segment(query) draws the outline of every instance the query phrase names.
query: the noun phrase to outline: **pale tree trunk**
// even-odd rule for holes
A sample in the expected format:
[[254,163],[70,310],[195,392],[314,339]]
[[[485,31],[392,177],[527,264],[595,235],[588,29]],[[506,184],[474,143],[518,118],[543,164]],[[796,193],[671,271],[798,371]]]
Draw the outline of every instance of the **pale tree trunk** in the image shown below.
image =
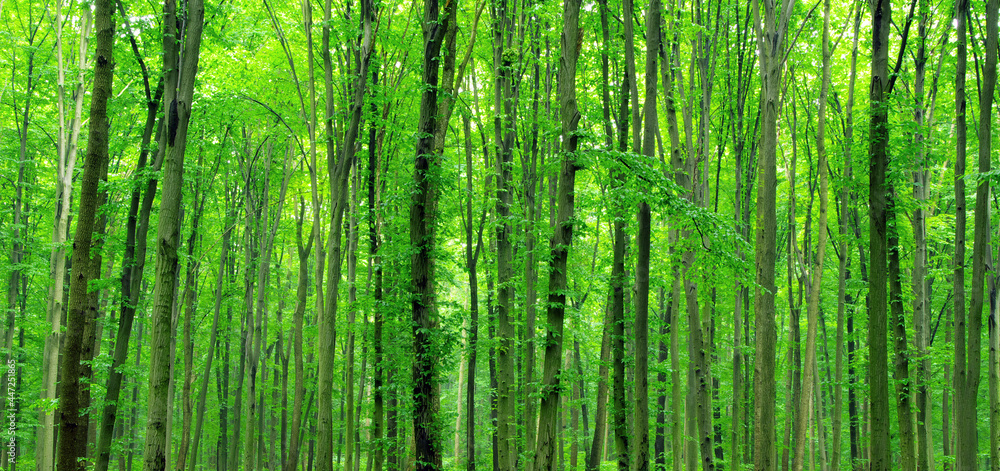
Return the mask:
[[357,220],[357,165],[353,165],[351,170],[350,183],[350,194],[347,237],[347,251],[346,255],[347,263],[348,299],[347,325],[345,365],[345,380],[343,396],[346,400],[346,452],[344,469],[348,471],[353,470],[356,457],[354,453],[355,431],[355,405],[353,399],[354,394],[355,370],[354,366],[355,354],[356,306],[357,290],[356,286],[357,272],[357,245],[358,241]]
[[294,396],[292,418],[290,429],[291,433],[291,440],[284,463],[284,471],[294,471],[298,468],[299,452],[301,446],[303,406],[305,388],[304,383],[305,371],[303,357],[303,328],[308,286],[309,258],[314,238],[306,235],[307,240],[303,246],[303,224],[305,216],[305,203],[301,199],[297,222],[297,248],[298,262],[297,300],[294,315],[293,348],[295,375]]
[[[250,320],[252,333],[247,340],[251,347],[247,357],[248,375],[250,380],[246,444],[244,452],[244,469],[256,469],[255,462],[263,461],[263,449],[254,443],[265,433],[258,425],[258,415],[264,411],[257,411],[257,389],[258,385],[257,372],[261,364],[262,344],[266,335],[266,304],[265,299],[268,293],[270,266],[275,237],[279,226],[288,185],[292,172],[290,166],[290,148],[285,149],[284,173],[279,191],[278,202],[274,209],[275,213],[272,222],[269,213],[272,204],[269,199],[270,167],[272,150],[269,145],[263,169],[265,176],[261,183],[264,187],[260,199],[256,204],[261,207],[261,216],[257,234],[260,239],[259,264],[257,268],[256,320]],[[248,168],[248,174],[252,175],[254,169]],[[258,452],[262,456],[258,460]]]
[[466,189],[468,196],[466,203],[466,225],[465,229],[466,241],[466,264],[470,289],[470,318],[468,340],[468,359],[466,389],[466,471],[476,471],[475,426],[475,413],[476,365],[479,322],[477,263],[482,246],[482,233],[486,216],[485,208],[480,218],[479,227],[476,239],[475,250],[473,250],[472,201],[473,194],[472,179],[472,146],[470,118],[468,114],[463,114],[463,129],[465,141],[466,163]]
[[914,242],[913,267],[912,272],[914,329],[916,357],[916,397],[917,453],[916,470],[925,471],[930,470],[933,443],[931,429],[930,399],[927,384],[930,379],[931,362],[927,355],[930,332],[929,302],[926,264],[928,255],[926,219],[928,215],[929,181],[929,166],[926,161],[928,155],[924,141],[925,113],[925,98],[924,94],[927,58],[926,45],[929,32],[928,23],[930,19],[929,1],[923,0],[919,2],[919,46],[916,54],[914,68],[914,122],[917,129],[912,138],[917,154],[917,167],[912,174],[912,194],[918,205],[910,218]]
[[[62,27],[64,23],[61,12],[62,2],[57,2],[56,27],[56,41],[59,120],[60,124],[57,143],[56,190],[56,204],[49,267],[49,278],[53,281],[49,289],[46,313],[46,325],[52,326],[45,340],[42,369],[43,388],[41,398],[44,402],[56,400],[60,344],[62,340],[62,319],[65,298],[66,258],[66,243],[68,234],[73,177],[77,158],[77,144],[83,120],[82,112],[85,95],[85,76],[88,67],[87,54],[90,35],[91,19],[91,9],[83,9],[80,31],[80,42],[78,56],[78,76],[73,92],[74,113],[67,127],[65,104],[66,89],[63,56]],[[55,449],[55,415],[46,407],[39,412],[39,424],[36,441],[36,463],[38,471],[50,471],[54,469]],[[34,81],[34,53],[28,57],[27,96],[31,97]],[[25,102],[24,127],[22,131],[26,140],[30,101],[29,97]],[[28,44],[33,46],[41,21],[28,36]]]
[[564,4],[561,43],[562,56],[558,77],[558,90],[562,131],[562,163],[559,177],[558,210],[555,229],[551,242],[551,254],[547,316],[548,326],[542,384],[540,390],[542,396],[540,408],[534,469],[538,471],[553,471],[555,464],[556,420],[560,396],[559,367],[562,354],[563,326],[566,302],[567,275],[566,271],[569,252],[572,244],[574,209],[574,192],[575,176],[578,166],[576,154],[578,143],[576,132],[580,119],[576,99],[576,68],[580,52],[581,29],[579,24],[580,0],[567,0]]
[[774,401],[763,399],[775,397],[775,349],[776,339],[775,316],[775,298],[776,218],[775,210],[776,196],[776,170],[777,118],[780,105],[780,88],[785,48],[785,38],[795,0],[787,0],[782,7],[779,19],[776,4],[763,1],[764,11],[761,18],[761,0],[756,0],[753,4],[759,54],[762,91],[761,141],[758,161],[757,214],[755,256],[756,275],[755,310],[755,330],[754,395],[757,399],[754,403],[754,468],[760,471],[771,471],[775,469],[775,412]]
[[804,370],[803,389],[799,396],[798,413],[796,417],[794,471],[802,471],[804,467],[806,435],[812,413],[813,390],[818,379],[816,375],[816,343],[820,296],[823,268],[827,242],[828,200],[828,165],[826,152],[825,133],[826,105],[830,81],[830,40],[829,36],[830,16],[830,0],[825,0],[822,42],[823,70],[817,119],[816,148],[818,158],[820,209],[818,225],[818,240],[815,262],[811,268],[811,274],[807,315],[806,351],[803,366]]
[[95,23],[97,41],[87,154],[81,185],[80,203],[74,240],[73,263],[67,319],[67,330],[62,350],[61,373],[59,388],[59,426],[60,436],[57,459],[57,469],[84,471],[89,417],[81,414],[81,409],[89,406],[89,394],[85,392],[87,385],[80,385],[84,367],[81,363],[85,340],[84,333],[92,313],[89,307],[88,282],[100,276],[100,255],[91,255],[92,246],[100,243],[94,240],[96,215],[100,199],[98,192],[98,182],[106,179],[108,165],[109,127],[107,104],[112,92],[114,59],[112,53],[114,42],[114,8],[110,0],[96,2]]
[[186,42],[181,63],[179,36],[175,28],[176,4],[174,0],[166,0],[164,7],[164,29],[163,40],[165,80],[166,87],[165,102],[169,104],[167,133],[161,145],[165,150],[163,177],[164,182],[159,215],[159,224],[156,241],[157,254],[155,287],[153,301],[151,350],[146,440],[143,457],[145,471],[162,471],[166,466],[168,449],[167,434],[169,376],[170,370],[170,346],[173,336],[171,319],[175,301],[174,295],[177,279],[180,209],[182,197],[183,168],[189,122],[204,19],[204,8],[202,0],[193,0],[187,4]]

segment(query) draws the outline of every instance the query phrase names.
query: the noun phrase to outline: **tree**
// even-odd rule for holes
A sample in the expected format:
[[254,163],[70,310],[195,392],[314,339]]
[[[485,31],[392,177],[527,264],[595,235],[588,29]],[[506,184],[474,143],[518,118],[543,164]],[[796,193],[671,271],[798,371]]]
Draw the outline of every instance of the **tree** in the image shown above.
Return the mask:
[[[186,5],[186,30],[183,34],[175,28],[177,11],[175,0],[166,0],[164,4],[163,65],[166,88],[164,99],[169,105],[166,134],[162,138],[161,146],[164,150],[163,185],[156,242],[156,281],[153,296],[152,330],[146,441],[143,453],[143,470],[148,471],[162,471],[166,468],[168,447],[167,439],[168,395],[171,368],[170,339],[174,337],[171,319],[174,306],[177,275],[181,195],[187,136],[193,102],[194,82],[197,71],[204,20],[204,7],[201,0],[193,0]],[[182,39],[184,43],[183,63],[180,60]]]
[[562,128],[562,156],[559,176],[558,209],[555,230],[550,243],[551,255],[547,315],[548,329],[545,341],[545,357],[540,392],[542,397],[540,405],[534,470],[551,471],[555,466],[556,419],[558,412],[560,389],[559,373],[562,355],[563,325],[566,303],[567,271],[567,260],[573,237],[574,197],[575,176],[579,166],[577,154],[579,137],[576,133],[581,116],[577,109],[576,86],[577,61],[580,53],[580,36],[579,13],[581,4],[580,0],[568,0],[564,3],[561,42],[562,57],[559,68],[558,90],[560,121]]
[[[777,134],[776,123],[780,100],[779,88],[785,53],[785,37],[795,1],[785,1],[780,12],[776,11],[775,2],[763,1],[764,16],[761,17],[761,0],[754,3],[754,18],[760,62],[762,113],[760,154],[758,160],[756,247],[755,263],[756,267],[755,281],[757,285],[754,304],[755,324],[754,397],[759,398],[775,397],[775,293],[776,217],[775,213],[776,187],[776,165],[775,161]],[[754,403],[754,468],[763,471],[774,470],[775,446],[774,405],[773,401],[757,399]]]

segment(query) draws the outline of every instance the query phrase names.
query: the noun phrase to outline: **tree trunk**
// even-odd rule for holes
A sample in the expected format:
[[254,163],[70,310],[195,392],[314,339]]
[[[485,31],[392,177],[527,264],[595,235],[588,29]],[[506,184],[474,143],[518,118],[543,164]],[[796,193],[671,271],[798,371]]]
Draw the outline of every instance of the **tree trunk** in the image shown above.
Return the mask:
[[[219,319],[223,295],[223,290],[226,273],[226,262],[230,252],[231,230],[229,225],[235,217],[228,206],[224,222],[225,226],[223,230],[220,252],[219,268],[217,274],[213,312],[213,320],[204,371],[202,375],[195,421],[195,428],[193,439],[191,462],[190,469],[197,469],[197,464],[199,457],[199,447],[204,419],[209,381],[212,371],[212,367],[216,349],[218,344]],[[220,426],[224,427],[225,419],[219,421]]]
[[558,209],[557,222],[551,244],[551,254],[547,316],[548,327],[541,394],[535,463],[534,470],[539,471],[553,471],[555,464],[554,458],[556,434],[555,428],[560,394],[559,367],[562,354],[563,328],[566,301],[567,273],[567,261],[572,242],[574,210],[574,194],[575,174],[579,167],[576,155],[578,143],[576,132],[580,117],[576,101],[576,67],[579,56],[581,32],[579,22],[580,0],[566,0],[563,11],[563,29],[561,41],[562,56],[558,78],[558,92],[560,103],[560,119],[562,126],[562,163],[559,178]]
[[956,470],[974,469],[976,448],[975,433],[975,419],[971,425],[964,422],[968,420],[965,407],[968,401],[967,386],[968,373],[967,369],[966,346],[967,336],[965,271],[966,257],[966,196],[965,185],[967,140],[966,107],[967,28],[966,19],[969,14],[969,0],[956,0],[957,51],[955,85],[956,154],[954,170],[955,218],[955,230],[953,267],[955,331],[954,348],[955,355],[954,364],[953,388],[955,392],[955,466]]
[[755,308],[755,333],[754,396],[759,399],[754,402],[754,468],[760,471],[774,471],[775,450],[774,401],[765,399],[775,397],[775,346],[776,342],[775,303],[776,213],[776,170],[777,118],[780,102],[781,73],[783,68],[784,40],[794,0],[782,8],[780,19],[773,3],[764,2],[764,17],[761,19],[760,0],[754,2],[754,10],[762,89],[761,105],[762,111],[760,155],[758,159],[757,214],[755,256],[756,275]]
[[807,321],[806,352],[803,366],[804,370],[803,388],[796,417],[795,438],[795,471],[803,471],[805,456],[806,433],[812,413],[813,391],[818,380],[816,376],[816,343],[820,296],[823,268],[827,243],[828,197],[828,166],[825,141],[826,104],[830,81],[830,58],[831,54],[829,39],[830,11],[830,0],[824,0],[824,24],[822,36],[822,46],[823,68],[817,120],[816,145],[820,185],[820,209],[818,227],[818,240],[815,263],[811,269],[811,283],[807,308]]
[[[636,459],[635,471],[649,471],[650,461],[648,379],[649,325],[648,321],[649,303],[651,225],[651,208],[646,200],[639,202],[638,219],[635,318],[635,330],[636,376],[635,393],[636,406],[635,413]],[[655,137],[658,124],[656,103],[658,66],[657,61],[660,45],[660,14],[661,6],[659,0],[651,0],[646,18],[647,35],[645,81],[645,99],[644,106],[645,126],[643,134],[643,153],[650,161],[655,158]]]
[[600,355],[600,361],[598,369],[598,376],[594,435],[589,453],[587,456],[586,471],[598,471],[602,459],[607,428],[608,382],[608,363],[610,359],[611,339],[611,327],[612,321],[610,308],[612,293],[610,290],[606,304]]
[[[56,204],[49,264],[49,277],[51,281],[46,308],[46,325],[51,327],[45,340],[42,367],[42,377],[43,389],[40,396],[43,401],[56,401],[60,344],[62,340],[62,320],[66,295],[65,291],[66,267],[66,247],[71,209],[72,187],[76,165],[78,140],[83,120],[82,112],[85,95],[84,89],[91,21],[90,9],[85,9],[80,24],[80,46],[77,83],[73,90],[74,112],[67,130],[65,106],[65,72],[62,56],[62,28],[65,21],[61,16],[62,1],[56,5],[56,51],[58,63],[58,79],[59,138],[57,142],[58,163],[56,169]],[[56,452],[56,415],[48,408],[43,408],[39,413],[39,426],[37,431],[35,460],[39,471],[53,471]],[[32,47],[28,60],[25,100],[21,130],[21,148],[27,145],[31,98],[35,84],[34,64],[35,58],[34,47]],[[29,47],[34,45],[41,20],[27,37]]]
[[80,203],[74,240],[73,263],[67,319],[67,328],[62,354],[59,390],[59,426],[60,436],[57,459],[58,469],[83,471],[85,462],[89,416],[81,414],[81,407],[89,407],[89,393],[85,392],[86,386],[81,384],[85,326],[93,321],[88,319],[92,314],[89,308],[88,281],[100,278],[100,254],[91,254],[92,245],[99,243],[94,240],[96,214],[99,205],[98,182],[107,179],[109,134],[107,104],[112,93],[114,60],[112,52],[114,43],[114,10],[110,0],[96,2],[95,21],[97,41],[87,154],[81,185]]
[[[188,260],[183,302],[184,303],[183,343],[184,365],[184,373],[182,391],[182,429],[181,442],[175,466],[178,471],[182,471],[187,468],[187,455],[191,442],[191,428],[194,410],[192,391],[194,379],[193,365],[194,345],[192,337],[192,317],[196,314],[197,300],[197,283],[196,279],[200,264],[194,256],[195,245],[199,236],[199,225],[204,205],[204,198],[201,194],[201,187],[202,175],[195,175],[194,213],[192,224],[191,233],[188,239]],[[200,154],[196,168],[202,168],[202,158]],[[197,455],[196,451],[191,455]]]
[[516,469],[517,453],[515,406],[516,383],[514,360],[516,352],[514,344],[515,331],[513,322],[514,306],[513,226],[511,222],[511,208],[513,204],[512,174],[513,168],[513,150],[516,140],[514,97],[513,61],[516,57],[516,51],[511,48],[514,24],[513,12],[509,11],[507,0],[500,0],[493,6],[494,86],[494,139],[496,147],[496,223],[497,307],[497,324],[498,344],[496,361],[497,377],[497,425],[499,465],[501,470]]
[[178,72],[176,65],[180,55],[180,46],[175,28],[176,5],[174,0],[166,0],[164,7],[164,64],[166,89],[165,102],[170,103],[167,135],[161,145],[165,150],[163,177],[164,183],[161,201],[157,239],[156,285],[153,298],[152,331],[146,442],[143,455],[144,471],[163,471],[166,467],[168,449],[167,434],[169,376],[170,370],[170,339],[174,337],[171,322],[177,276],[181,194],[183,179],[183,168],[189,122],[204,19],[203,0],[193,0],[187,6],[186,35],[187,43],[184,47],[184,59]]
[[413,422],[417,471],[433,471],[441,466],[441,438],[436,430],[435,419],[437,414],[438,390],[434,373],[435,360],[430,337],[436,325],[432,318],[437,306],[434,281],[435,210],[439,188],[434,182],[440,156],[433,152],[433,135],[437,128],[439,68],[436,60],[441,51],[442,40],[448,24],[439,23],[440,7],[437,0],[424,0],[424,49],[422,82],[426,86],[421,96],[418,130],[419,139],[416,147],[414,179],[415,188],[410,205],[410,228],[412,300],[411,304],[412,314],[414,358],[412,370],[414,411]]
[[914,108],[914,123],[917,129],[912,138],[917,151],[917,167],[912,174],[913,196],[918,205],[911,216],[911,224],[914,240],[914,249],[912,274],[914,327],[916,356],[916,397],[917,453],[916,470],[925,471],[930,469],[933,443],[931,425],[930,402],[927,385],[930,379],[931,361],[926,355],[930,331],[928,286],[926,265],[928,256],[926,219],[928,215],[929,181],[929,168],[924,140],[925,112],[924,91],[927,59],[926,44],[929,33],[928,24],[930,18],[929,1],[921,0],[920,4],[919,43],[914,66],[914,93],[916,100]]
[[872,5],[872,51],[870,96],[869,191],[869,225],[871,260],[869,299],[869,327],[868,331],[870,392],[872,421],[871,428],[871,471],[891,470],[887,348],[887,216],[888,122],[889,73],[888,68],[888,40],[891,21],[891,0],[876,0]]
[[[973,273],[972,300],[969,307],[973,317],[970,333],[970,374],[968,392],[973,399],[978,395],[980,371],[982,316],[984,284],[988,269],[992,268],[990,237],[991,224],[990,219],[991,179],[981,178],[977,184],[975,237],[973,259],[974,266]],[[986,41],[984,57],[985,63],[982,71],[979,110],[979,173],[986,176],[991,170],[991,155],[994,93],[996,88],[998,44],[998,0],[989,0],[986,6]],[[997,382],[997,351],[998,345],[996,329],[996,274],[990,281],[989,341],[988,368],[990,427],[990,470],[995,471],[1000,470],[1000,391]],[[976,403],[974,399],[967,407],[971,408],[967,416],[976,422]]]

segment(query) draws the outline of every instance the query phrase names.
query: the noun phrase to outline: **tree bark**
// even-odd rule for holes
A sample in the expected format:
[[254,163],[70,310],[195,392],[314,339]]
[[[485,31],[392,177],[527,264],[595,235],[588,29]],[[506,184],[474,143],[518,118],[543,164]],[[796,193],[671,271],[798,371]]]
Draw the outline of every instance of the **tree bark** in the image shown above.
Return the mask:
[[[65,21],[62,16],[62,1],[55,6],[57,11],[55,20],[56,34],[57,75],[59,122],[59,134],[57,142],[58,163],[56,169],[56,203],[49,263],[49,277],[51,281],[46,308],[46,325],[51,327],[45,340],[42,367],[42,401],[55,401],[57,397],[57,386],[60,344],[62,340],[62,320],[66,296],[65,287],[67,255],[65,249],[71,210],[72,186],[77,157],[77,144],[83,120],[82,112],[85,95],[84,91],[91,23],[91,9],[84,9],[80,25],[80,46],[78,56],[78,78],[72,94],[74,101],[74,114],[67,127],[65,120],[65,71],[62,52],[62,28]],[[56,414],[45,406],[39,413],[39,424],[36,441],[36,461],[39,471],[53,471],[56,452]],[[26,146],[32,93],[35,86],[35,55],[33,47],[29,54],[26,87],[26,96],[21,133],[22,147]],[[27,37],[29,46],[34,46],[41,20]]]
[[809,297],[807,308],[807,328],[803,386],[796,418],[795,444],[796,448],[794,466],[795,471],[803,471],[806,452],[806,433],[812,413],[813,391],[818,380],[816,376],[816,343],[821,285],[827,241],[828,201],[828,167],[825,138],[826,103],[830,82],[830,43],[829,39],[830,13],[830,0],[825,0],[822,43],[823,70],[817,119],[816,148],[818,158],[820,209],[818,225],[818,239],[815,262],[811,270]]
[[[636,371],[635,395],[636,405],[634,422],[636,441],[636,471],[648,471],[650,466],[648,375],[649,347],[649,325],[648,321],[649,305],[651,222],[651,209],[647,200],[639,202],[638,219],[635,318],[635,337]],[[645,100],[644,105],[645,127],[643,133],[643,153],[651,162],[654,158],[655,150],[655,137],[658,124],[656,103],[658,66],[657,61],[660,45],[661,4],[659,0],[651,0],[646,18],[646,37]]]
[[888,56],[888,40],[891,21],[891,0],[877,0],[872,3],[872,51],[870,96],[869,187],[869,225],[871,260],[869,299],[869,327],[868,331],[870,392],[872,421],[871,426],[871,471],[891,470],[887,348],[887,220],[888,208],[887,204],[888,134],[888,103],[889,85]]
[[421,96],[418,132],[413,179],[416,186],[411,198],[409,223],[410,227],[412,301],[411,305],[413,332],[414,359],[412,368],[414,409],[413,419],[416,471],[435,471],[441,467],[441,438],[434,423],[437,414],[438,394],[435,371],[435,355],[431,339],[432,332],[436,327],[433,318],[436,306],[436,294],[434,277],[435,215],[437,197],[440,190],[434,181],[440,156],[434,153],[434,133],[437,128],[439,67],[436,60],[441,51],[442,42],[447,26],[440,21],[441,12],[438,0],[424,0],[424,46],[422,83],[425,87]]
[[968,401],[967,386],[968,372],[967,368],[966,335],[967,330],[965,277],[966,251],[966,196],[965,186],[967,139],[966,101],[967,35],[966,19],[969,13],[969,0],[956,0],[957,51],[955,85],[956,154],[954,170],[955,212],[955,230],[953,267],[955,331],[954,346],[955,351],[953,385],[955,393],[955,470],[973,469],[975,465],[975,451],[976,447],[974,423],[966,425],[968,418],[965,407]]
[[555,231],[550,244],[551,254],[547,316],[548,327],[542,385],[540,389],[541,399],[534,470],[539,471],[552,471],[555,465],[556,423],[560,394],[559,368],[562,355],[563,325],[566,304],[567,262],[572,243],[574,210],[574,193],[575,175],[579,165],[576,155],[578,144],[577,127],[580,120],[576,99],[576,68],[580,52],[581,29],[579,24],[580,0],[567,0],[564,4],[561,44],[562,56],[559,69],[558,90],[562,131],[562,163],[559,177],[558,210]]
[[[990,240],[991,222],[991,179],[982,177],[977,183],[976,206],[976,221],[973,260],[973,280],[970,313],[973,317],[970,328],[970,376],[967,391],[972,401],[966,404],[968,409],[966,418],[976,422],[978,389],[980,380],[981,335],[984,286],[988,271],[997,272],[992,267]],[[991,155],[994,93],[996,88],[998,44],[998,0],[989,0],[986,5],[986,39],[983,68],[980,82],[978,143],[980,176],[991,172]],[[997,348],[998,344],[996,328],[996,274],[990,277],[989,343],[988,366],[990,429],[990,467],[992,471],[1000,470],[1000,389],[997,383]]]
[[754,402],[754,468],[760,471],[771,471],[775,469],[775,449],[774,402],[765,398],[775,397],[775,346],[776,342],[775,303],[776,213],[776,170],[777,118],[780,105],[780,88],[785,49],[785,37],[795,0],[789,0],[782,8],[779,19],[774,3],[764,2],[763,19],[760,10],[761,2],[757,0],[754,4],[755,25],[759,54],[762,91],[761,103],[762,113],[760,154],[758,164],[756,244],[755,267],[755,331],[754,396],[759,399]]
[[100,199],[98,192],[99,181],[107,179],[109,135],[109,123],[107,105],[112,93],[114,70],[113,46],[114,42],[114,10],[111,0],[101,0],[96,3],[95,18],[96,36],[95,67],[90,112],[90,125],[87,154],[81,184],[80,203],[73,246],[73,267],[67,316],[67,327],[62,353],[59,390],[59,425],[60,437],[57,458],[57,469],[72,470],[85,470],[85,463],[89,417],[81,414],[81,408],[89,406],[89,393],[81,382],[83,366],[81,362],[84,345],[84,330],[90,316],[88,286],[89,281],[100,278],[100,253],[91,254],[92,245],[100,245],[94,239],[96,215]]
[[171,319],[175,301],[174,296],[177,279],[180,209],[183,178],[184,157],[202,34],[204,19],[203,0],[193,0],[187,4],[186,39],[181,70],[177,70],[180,48],[176,28],[176,0],[166,0],[164,6],[164,67],[166,88],[165,102],[170,103],[167,133],[161,146],[165,149],[162,192],[157,237],[156,281],[153,300],[151,350],[146,440],[143,457],[145,471],[162,471],[166,468],[168,448],[167,430],[170,359],[169,348],[173,335]]
[[515,469],[517,457],[515,406],[515,356],[513,315],[514,305],[513,226],[511,222],[512,193],[513,149],[516,137],[515,122],[513,64],[517,52],[511,49],[514,24],[514,19],[507,0],[500,0],[493,6],[494,88],[494,139],[496,147],[496,223],[497,308],[496,312],[498,343],[496,363],[497,375],[497,431],[499,448],[494,452],[498,454],[500,470]]

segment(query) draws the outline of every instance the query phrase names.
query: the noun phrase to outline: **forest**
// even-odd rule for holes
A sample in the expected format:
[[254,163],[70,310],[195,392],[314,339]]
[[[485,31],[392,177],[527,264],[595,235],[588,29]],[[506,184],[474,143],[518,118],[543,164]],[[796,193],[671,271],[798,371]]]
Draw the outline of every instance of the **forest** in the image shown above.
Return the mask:
[[405,471],[1000,470],[1000,274],[993,261],[1000,168],[992,169],[1000,0],[342,0],[0,0],[0,285],[7,289],[0,324],[0,468],[45,471],[283,470]]

